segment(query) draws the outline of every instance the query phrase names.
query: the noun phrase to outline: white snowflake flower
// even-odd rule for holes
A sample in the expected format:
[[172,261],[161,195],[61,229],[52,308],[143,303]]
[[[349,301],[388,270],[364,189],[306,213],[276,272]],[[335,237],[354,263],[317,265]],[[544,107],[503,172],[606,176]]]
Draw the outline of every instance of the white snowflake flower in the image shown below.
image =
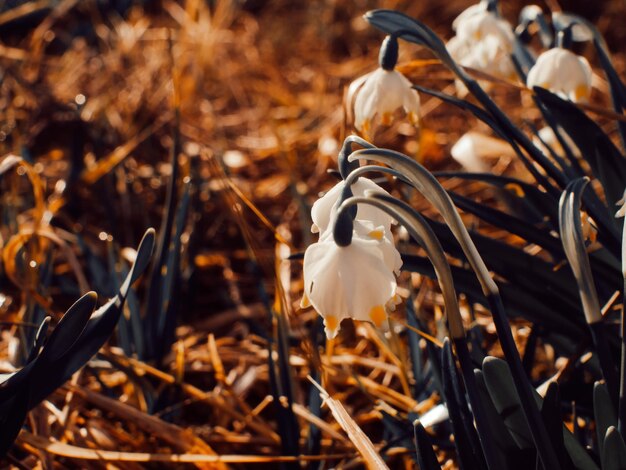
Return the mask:
[[510,145],[503,140],[487,136],[473,131],[464,134],[455,144],[451,150],[451,154],[454,160],[458,162],[466,171],[479,173],[490,171],[486,159],[491,158],[498,158],[502,156],[512,156],[514,153]]
[[475,43],[482,41],[486,37],[492,36],[496,38],[498,43],[505,51],[512,52],[515,38],[511,25],[505,20],[486,10],[481,10],[463,18],[463,14],[457,19],[456,30],[457,37],[466,42]]
[[366,134],[371,132],[375,119],[379,119],[384,125],[390,125],[393,120],[393,114],[399,109],[403,109],[410,123],[417,126],[419,122],[420,99],[416,90],[412,89],[412,84],[406,77],[396,70],[386,70],[381,67],[376,70],[354,81],[348,94],[348,105],[350,105],[352,97],[354,97],[354,124],[356,129]]
[[535,64],[529,72],[527,79],[527,85],[530,89],[536,86],[547,89],[563,98],[576,102],[588,102],[591,93],[592,77],[592,70],[586,58],[578,55],[566,49],[557,47],[544,52],[539,56]]
[[[513,62],[510,57],[514,47],[514,34],[512,28],[508,22],[498,17],[480,4],[469,8],[458,17],[453,24],[457,34],[447,42],[446,47],[452,58],[462,66],[472,68],[501,79],[510,80],[515,80],[516,72]],[[458,79],[456,83],[459,94],[464,95],[467,91],[462,83]],[[491,84],[486,81],[479,81],[482,87],[488,89]]]
[[343,247],[337,245],[332,237],[328,237],[307,247],[304,258],[304,288],[303,307],[310,303],[324,319],[325,331],[328,338],[332,339],[338,334],[342,320],[346,318],[371,322],[381,328],[387,318],[386,304],[396,295],[396,278],[385,262],[380,246],[381,242],[374,239],[366,239],[355,234],[350,245]]

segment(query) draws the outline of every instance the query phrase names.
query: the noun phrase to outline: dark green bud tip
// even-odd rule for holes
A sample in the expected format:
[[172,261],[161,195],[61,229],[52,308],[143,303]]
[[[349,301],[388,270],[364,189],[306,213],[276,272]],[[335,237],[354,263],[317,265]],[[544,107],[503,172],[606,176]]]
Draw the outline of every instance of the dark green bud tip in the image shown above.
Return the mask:
[[379,54],[379,66],[385,70],[390,71],[394,69],[397,63],[398,57],[398,49],[399,49],[397,37],[394,35],[389,35],[383,40]]

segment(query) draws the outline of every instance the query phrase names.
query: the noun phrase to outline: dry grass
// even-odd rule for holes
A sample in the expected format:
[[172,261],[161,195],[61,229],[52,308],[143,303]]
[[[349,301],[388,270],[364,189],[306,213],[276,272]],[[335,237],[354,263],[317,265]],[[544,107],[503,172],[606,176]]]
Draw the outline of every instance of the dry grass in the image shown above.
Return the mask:
[[[438,402],[436,395],[418,404],[412,397],[406,345],[395,335],[387,339],[368,324],[346,326],[340,341],[328,342],[323,351],[315,346],[310,333],[318,315],[298,308],[301,287],[299,262],[281,261],[311,243],[307,208],[332,181],[326,170],[335,168],[335,152],[350,129],[341,106],[343,89],[352,79],[374,68],[380,37],[359,16],[374,7],[396,8],[426,21],[447,38],[450,20],[466,6],[465,2],[405,1],[309,2],[216,2],[211,10],[200,0],[148,2],[145,10],[134,5],[123,17],[90,1],[40,1],[0,12],[0,153],[23,156],[3,175],[1,197],[5,220],[14,221],[1,227],[4,276],[12,281],[2,286],[0,313],[3,323],[0,350],[2,372],[12,370],[16,341],[30,325],[21,324],[37,305],[56,319],[89,284],[84,245],[106,259],[109,252],[135,246],[147,226],[160,226],[167,180],[172,171],[168,158],[174,127],[180,128],[183,148],[178,160],[182,175],[194,181],[192,214],[183,237],[182,267],[187,282],[179,294],[181,304],[176,343],[160,368],[125,356],[113,340],[97,359],[28,415],[29,432],[23,431],[4,464],[25,468],[138,468],[191,463],[200,468],[236,468],[255,462],[268,468],[293,460],[326,460],[326,466],[362,467],[361,446],[383,447],[382,412],[403,416],[427,410]],[[422,130],[402,124],[378,134],[375,142],[415,155],[431,169],[450,168],[449,146],[465,131],[477,125],[465,114],[425,97]],[[300,425],[302,450],[313,424],[322,432],[320,456],[282,456],[275,409],[271,393],[267,341],[259,331],[288,330],[289,360],[294,378],[294,410]],[[452,85],[451,77],[439,65],[411,65],[410,60],[431,58],[413,46],[403,46],[402,60],[412,80],[441,90]],[[441,316],[442,298],[432,283],[416,275],[404,275],[402,285],[415,287],[420,314],[434,326]],[[307,407],[308,376],[317,374],[333,400],[318,419]],[[597,21],[613,45],[622,43],[618,2],[607,2]],[[448,185],[479,200],[494,199],[482,186],[449,179]],[[76,289],[56,281],[45,288],[39,266],[51,255],[56,278],[71,280]],[[556,372],[549,349],[540,348],[535,373],[544,377]],[[520,103],[519,89],[497,85],[494,93],[500,103]],[[390,451],[392,468],[410,466],[409,450],[399,447]],[[521,175],[521,167],[512,159],[501,159],[493,164],[495,172]],[[478,312],[478,321],[496,355],[495,332],[487,316]],[[521,348],[528,332],[522,321],[513,327]],[[148,414],[150,393],[163,402],[155,415]],[[536,119],[516,105],[510,109],[515,118]],[[498,237],[498,233],[468,216],[467,222]],[[259,290],[267,292],[275,314],[269,312]],[[353,436],[362,430],[371,442],[364,443]],[[512,19],[519,2],[506,3]],[[416,207],[429,211],[423,202],[415,201]],[[616,62],[623,69],[623,55]]]

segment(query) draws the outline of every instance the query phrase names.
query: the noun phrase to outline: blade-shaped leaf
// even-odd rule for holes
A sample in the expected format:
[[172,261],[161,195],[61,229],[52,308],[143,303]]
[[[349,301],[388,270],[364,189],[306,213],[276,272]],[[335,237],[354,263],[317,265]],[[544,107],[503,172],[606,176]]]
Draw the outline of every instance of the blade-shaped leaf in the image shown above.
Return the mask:
[[86,294],[75,302],[66,312],[52,332],[41,353],[38,358],[38,361],[44,361],[53,362],[60,359],[75,343],[82,333],[96,305],[97,299],[96,293],[92,291]]
[[419,421],[417,419],[414,423],[414,432],[416,443],[416,450],[417,458],[420,470],[439,470],[441,469],[434,451],[432,445],[431,441],[427,433]]
[[[603,453],[604,440],[608,430],[611,427],[617,427],[617,416],[612,404],[610,395],[605,384],[597,381],[594,385],[593,394],[593,402],[595,422],[598,448],[598,452],[602,459],[604,459],[604,451]],[[606,466],[603,460],[603,468]]]
[[[594,175],[602,184],[607,200],[608,205],[611,210],[622,197],[626,178],[626,160],[602,129],[575,105],[542,88],[535,87],[534,91],[539,100],[547,107],[561,126],[580,150],[583,157],[589,164]],[[605,207],[602,219],[595,222],[608,225],[607,230],[611,230],[611,236],[617,240],[619,235],[615,223]]]
[[[475,117],[489,125],[496,134],[510,143],[513,149],[526,168],[540,185],[545,188],[548,193],[553,194],[557,194],[557,188],[541,173],[537,170],[533,164],[520,149],[515,140],[515,136],[510,135],[507,128],[502,126],[486,111],[468,102],[441,92],[417,85],[412,87],[422,92],[436,97],[444,101],[471,112]],[[545,169],[547,173],[552,175],[561,174],[561,171],[544,156],[539,153],[539,163]],[[560,179],[566,178],[563,174]]]
[[27,394],[28,383],[26,383],[24,392],[15,394],[6,402],[0,404],[0,457],[3,457],[10,448],[19,433],[26,418],[28,410],[28,392]]
[[487,468],[478,440],[471,416],[468,409],[464,393],[459,382],[449,339],[447,338],[443,342],[442,355],[442,372],[444,396],[454,434],[454,442],[462,469],[478,469]]
[[541,413],[549,433],[552,444],[555,449],[561,464],[561,468],[565,470],[569,470],[573,468],[573,464],[565,448],[564,441],[564,435],[561,431],[563,428],[563,422],[561,412],[561,404],[558,384],[552,381],[549,385],[541,407]]
[[133,281],[139,277],[148,264],[154,245],[155,234],[153,229],[149,229],[145,234],[138,249],[135,261],[117,296],[112,299],[93,313],[80,336],[61,358],[45,362],[50,365],[44,369],[38,370],[32,380],[31,394],[28,408],[34,407],[60,386],[93,357],[104,344],[112,334],[121,314],[126,296]]
[[[512,378],[507,364],[503,360],[492,357],[488,357],[483,364],[483,372],[488,391],[496,408],[501,415],[516,442],[527,447],[531,431],[520,413],[519,397],[512,385]],[[587,452],[565,426],[562,427],[564,445],[575,468],[579,470],[599,470]],[[535,401],[541,406],[542,400],[538,393],[534,392]]]
[[606,433],[603,446],[602,463],[602,470],[623,470],[626,466],[626,446],[620,434],[615,427],[611,426]]
[[491,357],[487,357],[483,363],[483,373],[486,385],[493,403],[498,412],[502,417],[512,437],[520,448],[525,449],[533,447],[532,433],[528,426],[512,379],[510,375],[508,365],[504,361]]

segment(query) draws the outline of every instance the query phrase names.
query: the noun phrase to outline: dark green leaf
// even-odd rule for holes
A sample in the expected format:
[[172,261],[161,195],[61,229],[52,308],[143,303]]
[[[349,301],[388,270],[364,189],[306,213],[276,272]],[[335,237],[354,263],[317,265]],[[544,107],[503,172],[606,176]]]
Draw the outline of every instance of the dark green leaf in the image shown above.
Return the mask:
[[464,393],[459,382],[449,339],[445,338],[442,350],[442,372],[444,396],[454,434],[454,442],[457,452],[461,468],[466,470],[486,468],[486,465],[467,404]]
[[549,386],[543,401],[541,409],[541,413],[553,446],[558,457],[562,470],[568,470],[573,469],[573,464],[565,448],[564,441],[564,436],[562,431],[563,427],[563,422],[561,414],[561,404],[558,384],[555,382],[550,382]]
[[483,363],[483,374],[488,391],[495,408],[503,419],[512,437],[521,449],[534,448],[533,439],[520,403],[518,394],[510,374],[509,368],[505,361],[492,357],[487,357]]
[[[479,390],[485,412],[496,444],[501,453],[505,458],[513,452],[519,450],[519,446],[515,442],[512,437],[502,418],[496,409],[490,396],[486,385],[483,372],[477,369],[474,371],[478,390]],[[526,462],[519,468],[528,468],[527,465],[530,462]],[[531,459],[534,463],[535,457],[533,451]],[[507,460],[509,466],[514,463]]]
[[94,356],[112,334],[121,314],[126,296],[133,280],[137,279],[148,264],[154,245],[154,229],[149,229],[144,236],[139,246],[135,262],[130,271],[117,296],[112,299],[93,313],[80,336],[61,358],[46,361],[46,368],[37,369],[37,373],[33,374],[29,407],[34,407],[65,382]]
[[38,361],[42,361],[53,362],[59,360],[75,343],[82,333],[96,305],[97,300],[97,296],[95,292],[89,292],[78,300],[69,308],[53,331],[38,358]]
[[28,383],[25,383],[24,392],[13,395],[8,401],[0,404],[0,457],[3,457],[10,448],[19,433],[26,418],[28,410]]
[[608,428],[604,441],[602,459],[602,470],[624,470],[626,467],[626,446],[620,434],[615,427],[612,426]]
[[417,458],[420,470],[439,470],[442,468],[439,464],[430,439],[427,433],[418,420],[414,421],[414,432],[416,443],[416,450]]
[[[612,404],[611,398],[605,383],[597,382],[594,384],[593,395],[593,402],[595,422],[598,448],[598,452],[602,459],[604,459],[604,451],[603,453],[604,440],[608,430],[612,426],[617,428],[617,416]],[[606,466],[603,460],[603,468]]]

